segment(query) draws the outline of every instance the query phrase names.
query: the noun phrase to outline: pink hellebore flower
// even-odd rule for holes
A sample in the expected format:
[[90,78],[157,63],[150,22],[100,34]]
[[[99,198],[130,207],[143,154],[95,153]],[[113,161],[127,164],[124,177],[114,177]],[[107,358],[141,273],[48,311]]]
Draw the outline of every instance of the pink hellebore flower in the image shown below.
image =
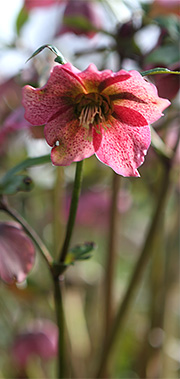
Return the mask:
[[33,244],[29,238],[25,233],[19,224],[14,222],[0,222],[0,276],[6,283],[10,284],[14,282],[22,282],[26,277],[29,272],[32,268],[34,264],[35,258],[35,249]]
[[12,348],[12,352],[14,360],[20,368],[26,368],[29,359],[33,356],[37,356],[44,360],[51,359],[57,355],[57,350],[58,330],[57,326],[49,320],[36,320],[29,327],[27,330],[17,336],[15,340]]
[[156,88],[153,84],[149,83],[136,71],[129,71],[121,70],[115,73],[110,70],[99,72],[94,64],[90,64],[86,70],[81,72],[69,63],[55,66],[46,85],[36,89],[30,86],[25,86],[23,92],[23,104],[25,108],[25,118],[34,125],[40,125],[45,124],[45,137],[49,145],[53,147],[51,153],[51,158],[54,165],[65,166],[91,156],[95,153],[99,160],[112,168],[115,172],[124,176],[139,176],[137,169],[144,161],[144,157],[150,144],[150,129],[148,125],[160,118],[164,109],[169,106],[170,101],[158,97]]

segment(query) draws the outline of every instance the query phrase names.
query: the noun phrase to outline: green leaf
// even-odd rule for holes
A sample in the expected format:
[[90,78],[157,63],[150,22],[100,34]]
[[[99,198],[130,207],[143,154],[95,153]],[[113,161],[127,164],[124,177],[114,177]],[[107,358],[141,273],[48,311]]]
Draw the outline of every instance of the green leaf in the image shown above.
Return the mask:
[[156,17],[155,20],[160,27],[165,29],[168,33],[169,35],[174,41],[179,40],[180,27],[179,18],[178,16],[171,14],[172,15],[167,14],[169,15],[164,15]]
[[10,180],[13,175],[26,169],[33,166],[40,165],[51,162],[50,155],[45,155],[43,156],[42,156],[34,158],[29,158],[25,160],[9,170],[4,176],[4,177],[0,179],[0,186],[4,185],[4,184]]
[[29,176],[23,175],[14,175],[7,181],[3,183],[0,183],[0,195],[11,195],[15,194],[20,191],[24,191],[26,192],[31,190],[33,186],[33,184],[32,180]]
[[63,56],[58,49],[54,46],[49,44],[45,44],[40,47],[27,59],[26,63],[31,59],[37,55],[46,48],[47,48],[51,51],[56,55],[55,61],[61,64],[65,64],[66,62]]
[[167,65],[167,66],[179,61],[179,48],[178,44],[168,44],[168,45],[157,47],[159,48],[153,51],[148,55],[146,59],[146,63],[150,63],[159,64],[159,62],[162,62],[162,64]]
[[141,75],[144,76],[150,75],[161,74],[176,74],[180,75],[180,71],[172,71],[166,68],[160,68],[159,67],[145,71],[141,72]]
[[71,249],[70,250],[66,256],[65,262],[62,262],[64,263],[54,261],[52,267],[52,269],[53,275],[57,276],[57,277],[63,273],[70,265],[74,265],[75,261],[81,260],[85,260],[91,258],[92,254],[91,255],[92,250],[94,250],[96,246],[94,242],[85,242],[85,243],[78,245],[77,245]]
[[16,29],[18,36],[20,33],[21,29],[23,26],[27,21],[29,17],[29,14],[25,8],[23,7],[20,11],[16,20]]

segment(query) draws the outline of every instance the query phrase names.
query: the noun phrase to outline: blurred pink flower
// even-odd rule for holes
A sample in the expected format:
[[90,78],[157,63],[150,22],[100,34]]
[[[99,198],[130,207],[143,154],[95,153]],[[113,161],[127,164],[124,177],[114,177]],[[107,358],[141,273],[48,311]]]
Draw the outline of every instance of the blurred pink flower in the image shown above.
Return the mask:
[[1,128],[0,133],[0,139],[5,138],[11,133],[20,130],[29,128],[29,129],[31,133],[34,138],[44,138],[44,130],[43,126],[32,126],[24,117],[24,107],[20,106],[17,108],[9,114]]
[[20,224],[13,222],[0,222],[0,276],[2,280],[9,284],[16,282],[22,282],[27,276],[27,275],[32,268],[34,264],[35,258],[35,249],[33,244],[29,238],[25,233],[22,228]]
[[25,368],[28,363],[29,358],[33,356],[38,356],[44,361],[52,358],[56,356],[57,352],[57,348],[58,332],[57,326],[52,322],[48,320],[36,320],[30,325],[26,331],[16,336],[12,349],[12,354],[15,362],[21,369]]
[[[109,215],[111,203],[110,193],[106,190],[97,191],[89,190],[89,191],[82,193],[79,202],[76,219],[77,223],[83,226],[89,226],[97,228],[98,227],[103,229],[109,225]],[[120,190],[118,196],[118,200],[117,205],[119,213],[124,213],[128,211],[132,203],[132,199],[130,193],[125,190]],[[65,205],[65,218],[68,219],[70,204],[71,197],[68,197],[64,203]]]
[[30,10],[37,7],[44,7],[49,6],[60,3],[65,2],[62,0],[24,0],[24,7],[28,10]]
[[159,97],[155,86],[143,79],[139,72],[133,70],[128,72],[123,70],[114,73],[110,70],[98,71],[94,64],[90,64],[86,70],[81,72],[69,63],[55,66],[46,85],[41,88],[34,88],[30,86],[25,86],[23,92],[23,104],[25,108],[25,118],[34,125],[40,125],[45,124],[45,137],[49,145],[53,147],[51,154],[51,158],[54,165],[65,166],[91,156],[95,153],[99,160],[112,168],[115,172],[124,176],[139,176],[137,169],[144,161],[144,157],[150,144],[150,131],[149,124],[159,119],[164,109],[169,106],[170,102]]
[[5,121],[2,126],[1,131],[8,134],[10,132],[16,131],[19,130],[24,129],[31,126],[31,125],[24,117],[24,108],[21,106],[11,112],[5,120]]
[[0,154],[3,154],[6,150],[6,143],[5,145],[7,135],[8,133],[6,129],[4,127],[4,123],[7,118],[12,111],[12,109],[16,109],[21,103],[22,90],[15,77],[13,77],[9,79],[4,81],[5,82],[0,83]]
[[82,0],[69,0],[65,8],[62,21],[63,24],[57,32],[56,34],[57,36],[68,32],[78,35],[84,34],[91,38],[97,33],[90,29],[94,28],[99,29],[102,25],[101,20],[97,12],[97,5],[94,1]]

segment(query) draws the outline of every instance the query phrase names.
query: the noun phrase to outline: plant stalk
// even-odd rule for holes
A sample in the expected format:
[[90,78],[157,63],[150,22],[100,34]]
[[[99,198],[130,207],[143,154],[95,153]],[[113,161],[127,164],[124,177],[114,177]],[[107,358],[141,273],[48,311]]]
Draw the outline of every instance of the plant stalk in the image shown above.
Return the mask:
[[76,163],[76,171],[74,185],[71,202],[70,210],[69,215],[66,232],[64,243],[61,252],[59,261],[62,263],[64,262],[67,254],[72,234],[75,222],[76,215],[81,188],[83,173],[83,161],[81,161]]
[[65,378],[65,351],[64,330],[64,315],[62,297],[61,279],[59,278],[54,278],[54,293],[55,309],[56,313],[57,325],[59,330],[58,339],[58,343],[57,364],[57,379],[61,379]]

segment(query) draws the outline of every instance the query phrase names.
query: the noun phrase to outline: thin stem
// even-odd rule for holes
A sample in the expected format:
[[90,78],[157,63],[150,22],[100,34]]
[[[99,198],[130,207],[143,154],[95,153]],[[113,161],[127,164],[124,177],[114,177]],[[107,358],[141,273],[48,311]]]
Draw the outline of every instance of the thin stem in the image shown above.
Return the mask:
[[48,264],[49,267],[51,268],[53,261],[53,259],[44,243],[43,242],[40,238],[35,231],[19,213],[8,205],[4,200],[0,200],[0,209],[4,211],[8,214],[19,223],[20,223],[23,228],[30,237],[34,243],[35,243],[39,250],[41,254]]
[[158,199],[156,208],[154,214],[145,242],[138,260],[134,270],[128,287],[121,304],[120,305],[109,336],[108,341],[104,348],[97,373],[96,378],[101,378],[103,372],[104,372],[111,349],[117,335],[119,336],[120,329],[122,332],[122,325],[129,306],[133,296],[134,292],[138,285],[140,281],[143,271],[146,266],[151,254],[151,244],[155,235],[156,229],[158,225],[160,215],[163,209],[166,197],[168,191],[168,187],[170,174],[170,164],[165,166],[163,179],[161,181],[161,185]]
[[66,234],[60,257],[60,261],[62,264],[65,260],[67,254],[71,238],[75,222],[76,215],[81,187],[82,180],[83,174],[82,170],[83,168],[83,161],[79,161],[81,162],[77,162],[76,169],[76,171],[74,185],[72,196],[70,209],[68,222],[67,225]]
[[65,353],[64,332],[64,315],[62,299],[62,293],[61,284],[59,278],[54,278],[54,294],[55,308],[57,321],[57,325],[59,330],[58,341],[58,353],[57,360],[58,368],[57,375],[58,379],[65,378]]
[[63,204],[63,192],[64,176],[64,172],[63,167],[58,166],[60,167],[56,167],[56,179],[54,188],[52,193],[53,211],[53,237],[54,255],[55,259],[58,259],[60,241],[62,241],[63,235],[63,229],[64,229],[62,220],[63,216],[62,214]]
[[[65,349],[64,326],[64,315],[62,299],[62,293],[61,284],[58,277],[54,275],[54,296],[56,312],[57,322],[58,327],[59,331],[58,344],[58,378],[65,378]],[[78,203],[81,187],[82,179],[82,175],[83,161],[79,161],[81,162],[77,162],[75,178],[73,191],[72,196],[70,209],[65,238],[60,257],[59,262],[63,263],[66,257],[68,250],[73,230],[75,222],[76,215]]]
[[115,262],[117,242],[117,221],[118,215],[117,204],[119,188],[120,180],[120,176],[113,172],[112,185],[111,210],[110,208],[110,220],[109,235],[108,250],[106,266],[105,281],[105,337],[106,340],[110,330],[113,313],[113,280],[114,276]]

